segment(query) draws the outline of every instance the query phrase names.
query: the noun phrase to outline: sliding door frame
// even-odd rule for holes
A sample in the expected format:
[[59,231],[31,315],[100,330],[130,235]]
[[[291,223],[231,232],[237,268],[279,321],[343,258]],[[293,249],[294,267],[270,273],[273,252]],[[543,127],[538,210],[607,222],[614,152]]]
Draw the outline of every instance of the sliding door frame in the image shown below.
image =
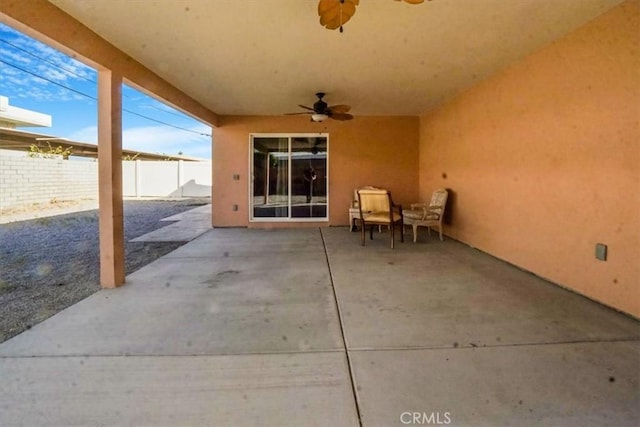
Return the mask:
[[[249,223],[270,223],[275,222],[282,223],[311,222],[329,222],[329,182],[330,178],[329,173],[329,133],[251,133],[249,136],[249,172],[248,189]],[[288,142],[288,154],[287,158],[288,166],[288,217],[254,217],[254,185],[255,181],[254,158],[254,138],[287,138]],[[292,150],[292,143],[294,138],[324,138],[326,142],[325,160],[326,192],[326,213],[324,217],[292,217],[292,173],[293,169]],[[264,197],[269,197],[266,193]]]

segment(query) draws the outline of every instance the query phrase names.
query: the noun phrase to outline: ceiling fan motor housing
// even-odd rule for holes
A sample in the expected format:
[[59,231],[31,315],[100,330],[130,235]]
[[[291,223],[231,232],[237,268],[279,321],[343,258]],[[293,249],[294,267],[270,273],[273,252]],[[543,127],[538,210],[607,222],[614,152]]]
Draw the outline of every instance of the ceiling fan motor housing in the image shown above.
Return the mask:
[[328,108],[328,104],[322,100],[322,99],[325,94],[321,92],[315,94],[318,98],[318,101],[315,102],[313,106],[314,112],[318,113],[319,114],[329,114]]

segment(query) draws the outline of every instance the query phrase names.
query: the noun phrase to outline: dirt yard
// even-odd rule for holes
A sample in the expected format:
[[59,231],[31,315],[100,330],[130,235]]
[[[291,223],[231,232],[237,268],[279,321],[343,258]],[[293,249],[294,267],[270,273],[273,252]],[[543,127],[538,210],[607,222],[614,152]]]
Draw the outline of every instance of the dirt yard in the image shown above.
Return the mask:
[[[45,209],[3,212],[5,220],[10,215],[37,218],[0,224],[0,342],[7,340],[99,290],[98,213],[96,209],[59,214],[64,211],[79,209],[80,205],[68,204]],[[167,201],[150,201],[126,200],[124,205],[126,274],[129,274],[186,243],[182,242],[156,243],[128,241],[172,223],[161,219],[183,212],[208,203],[199,198]],[[52,208],[59,215],[49,216]],[[87,209],[92,206],[81,205]]]

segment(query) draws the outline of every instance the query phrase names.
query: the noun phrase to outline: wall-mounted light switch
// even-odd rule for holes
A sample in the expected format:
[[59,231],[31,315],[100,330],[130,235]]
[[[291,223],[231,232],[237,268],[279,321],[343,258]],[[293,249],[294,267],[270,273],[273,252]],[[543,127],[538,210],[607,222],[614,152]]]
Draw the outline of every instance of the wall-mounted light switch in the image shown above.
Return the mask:
[[595,253],[596,259],[603,261],[606,261],[607,257],[607,245],[601,243],[597,243],[595,249]]
[[233,176],[233,180],[238,181],[239,181],[240,177],[240,175],[238,174],[234,174]]
[[237,204],[233,204],[232,206],[232,210],[234,211],[238,211],[238,206]]

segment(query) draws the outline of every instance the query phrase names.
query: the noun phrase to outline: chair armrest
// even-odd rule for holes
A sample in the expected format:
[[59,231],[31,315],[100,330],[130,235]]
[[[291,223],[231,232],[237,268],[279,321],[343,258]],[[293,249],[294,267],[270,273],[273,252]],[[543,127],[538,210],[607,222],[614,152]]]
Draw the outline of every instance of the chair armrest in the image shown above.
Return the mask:
[[411,209],[421,208],[422,209],[426,209],[430,206],[428,204],[424,203],[413,203],[409,206],[411,206]]
[[436,215],[436,220],[440,220],[440,219],[442,215],[442,208],[437,208],[433,209],[425,209],[425,219],[427,216]]

